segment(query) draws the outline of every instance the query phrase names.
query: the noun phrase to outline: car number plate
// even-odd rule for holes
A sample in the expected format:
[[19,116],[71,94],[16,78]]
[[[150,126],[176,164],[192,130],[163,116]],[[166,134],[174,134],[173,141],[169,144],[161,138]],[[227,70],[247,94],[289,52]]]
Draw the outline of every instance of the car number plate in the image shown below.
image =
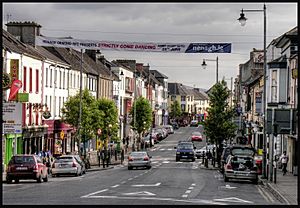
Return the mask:
[[27,170],[27,167],[16,167],[16,170]]
[[181,156],[185,158],[188,156]]
[[235,172],[236,175],[249,175],[247,173],[241,172]]

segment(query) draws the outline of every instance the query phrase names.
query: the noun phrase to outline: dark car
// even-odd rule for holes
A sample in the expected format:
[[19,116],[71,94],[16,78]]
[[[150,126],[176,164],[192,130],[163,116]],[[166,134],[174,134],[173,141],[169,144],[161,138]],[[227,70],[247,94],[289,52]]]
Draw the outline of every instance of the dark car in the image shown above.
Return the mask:
[[198,127],[198,121],[196,120],[192,120],[190,124],[190,127]]
[[35,155],[30,155],[24,154],[26,155],[14,155],[11,159],[8,165],[7,174],[6,179],[7,183],[11,183],[13,179],[16,183],[18,183],[20,179],[30,179],[37,180],[38,183],[41,183],[42,181],[47,182],[48,180],[48,169],[39,156]]
[[177,147],[174,147],[175,150],[176,148],[176,162],[181,160],[182,159],[191,159],[194,163],[195,159],[195,151],[194,151],[196,148],[192,142],[183,141],[178,143]]

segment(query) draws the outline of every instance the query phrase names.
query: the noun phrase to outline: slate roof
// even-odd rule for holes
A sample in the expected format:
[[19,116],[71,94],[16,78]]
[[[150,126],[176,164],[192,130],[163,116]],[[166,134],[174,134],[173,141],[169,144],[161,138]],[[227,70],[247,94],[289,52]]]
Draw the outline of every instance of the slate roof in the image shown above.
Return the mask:
[[17,53],[26,55],[40,60],[44,60],[45,58],[40,54],[39,54],[37,50],[31,46],[23,43],[17,39],[11,34],[3,29],[2,28],[3,33],[2,34],[2,45],[3,49]]
[[163,78],[168,79],[168,77],[160,72],[156,70],[150,70],[151,73],[154,74],[155,77],[159,78]]

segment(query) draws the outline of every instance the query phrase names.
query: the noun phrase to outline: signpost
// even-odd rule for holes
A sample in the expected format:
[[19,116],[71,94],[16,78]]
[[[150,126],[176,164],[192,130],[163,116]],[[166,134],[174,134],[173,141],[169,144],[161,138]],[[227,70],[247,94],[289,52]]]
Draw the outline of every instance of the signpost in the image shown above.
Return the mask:
[[3,103],[3,113],[2,111],[3,117],[3,129],[2,133],[5,134],[21,134],[22,132],[22,104],[20,103]]

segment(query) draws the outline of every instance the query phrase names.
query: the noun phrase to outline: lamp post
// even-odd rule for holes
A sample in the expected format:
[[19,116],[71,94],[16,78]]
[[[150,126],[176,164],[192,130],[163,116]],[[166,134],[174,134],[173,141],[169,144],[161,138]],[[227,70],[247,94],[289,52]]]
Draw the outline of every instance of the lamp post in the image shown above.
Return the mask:
[[267,116],[266,105],[266,67],[267,66],[266,59],[266,5],[264,4],[262,10],[246,10],[242,9],[241,11],[240,18],[238,18],[238,19],[241,24],[241,26],[245,26],[247,18],[245,16],[244,12],[263,12],[264,16],[263,22],[264,30],[263,36],[264,40],[263,46],[264,50],[264,63],[263,67],[264,71],[263,75],[264,77],[263,98],[263,163],[262,172],[263,178],[267,178],[266,171],[266,120]]
[[218,57],[217,55],[216,59],[203,59],[202,68],[205,69],[206,69],[207,63],[206,65],[206,61],[215,61],[216,63],[216,83],[218,83]]

